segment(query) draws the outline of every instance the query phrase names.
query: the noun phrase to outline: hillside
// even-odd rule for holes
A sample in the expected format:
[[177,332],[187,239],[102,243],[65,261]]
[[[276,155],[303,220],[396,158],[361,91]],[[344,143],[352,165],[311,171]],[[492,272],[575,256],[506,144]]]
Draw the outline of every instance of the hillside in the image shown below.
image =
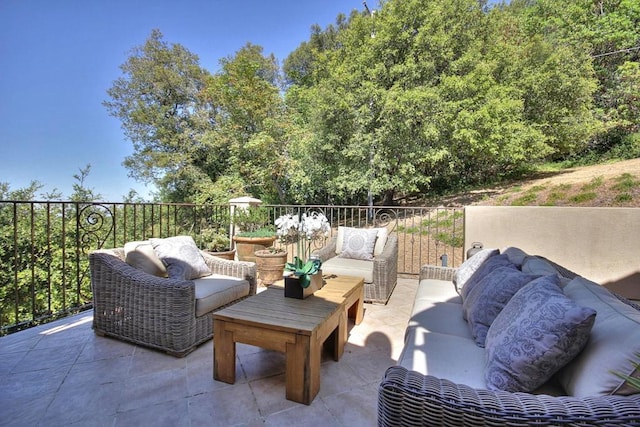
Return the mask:
[[441,200],[441,204],[449,206],[482,205],[516,206],[523,205],[558,206],[635,207],[640,207],[640,158],[618,162],[567,169],[555,172],[542,173],[537,176],[508,184],[491,188],[471,191],[461,195],[454,195]]

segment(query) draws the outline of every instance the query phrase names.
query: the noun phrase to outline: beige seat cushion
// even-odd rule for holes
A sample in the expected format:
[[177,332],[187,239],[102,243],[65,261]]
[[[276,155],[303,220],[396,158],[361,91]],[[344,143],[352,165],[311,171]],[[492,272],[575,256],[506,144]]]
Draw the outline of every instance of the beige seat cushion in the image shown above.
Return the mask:
[[216,309],[233,302],[238,299],[249,295],[250,287],[249,282],[243,279],[215,274],[192,280],[195,284],[196,310],[196,316],[199,317]]
[[346,275],[350,276],[363,277],[366,283],[373,283],[373,261],[360,260],[347,258],[333,257],[322,264],[322,270],[324,274]]
[[478,347],[472,339],[434,332],[421,327],[409,327],[405,339],[405,345],[397,365],[427,375],[431,375],[449,380],[455,383],[465,384],[472,387],[482,389],[486,388],[484,378],[485,356],[484,349]]
[[431,301],[426,299],[415,299],[412,314],[408,322],[409,328],[416,326],[420,326],[429,331],[434,332],[452,335],[469,339],[472,339],[471,331],[467,322],[462,318],[461,311],[461,305],[456,303]]
[[439,302],[448,302],[462,304],[462,299],[458,293],[453,283],[447,280],[429,279],[424,279],[420,281],[416,294],[415,299],[418,300],[422,299]]
[[160,277],[167,277],[167,271],[164,265],[156,253],[149,241],[133,241],[124,244],[125,262],[130,265],[149,274]]
[[592,308],[597,312],[594,325],[591,332],[589,341],[582,352],[559,372],[559,380],[570,395],[579,397],[614,394],[625,395],[639,392],[611,372],[618,372],[640,378],[640,369],[634,369],[631,361],[635,359],[635,354],[640,353],[640,312],[621,301],[605,288],[582,277],[577,277],[564,288],[564,293],[579,305]]

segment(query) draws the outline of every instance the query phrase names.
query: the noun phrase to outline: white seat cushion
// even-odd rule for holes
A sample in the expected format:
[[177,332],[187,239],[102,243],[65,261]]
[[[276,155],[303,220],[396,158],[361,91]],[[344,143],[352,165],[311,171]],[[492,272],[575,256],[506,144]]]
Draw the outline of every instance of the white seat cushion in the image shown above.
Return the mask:
[[455,383],[465,384],[474,388],[486,389],[484,379],[485,357],[484,349],[478,347],[472,339],[429,331],[421,327],[410,327],[407,331],[404,348],[397,365],[427,375],[431,375],[449,380]]
[[434,332],[452,335],[465,338],[472,339],[471,331],[467,322],[462,318],[461,311],[461,305],[456,303],[442,302],[432,301],[424,299],[416,299],[414,302],[413,311],[408,323],[409,327],[416,326],[420,326],[429,331]]
[[232,302],[238,299],[249,295],[250,285],[248,281],[243,279],[216,274],[212,274],[192,281],[195,283],[196,311],[196,316],[199,317],[216,309]]
[[369,261],[346,258],[333,257],[322,264],[322,270],[324,274],[346,275],[351,276],[363,277],[366,283],[373,283],[373,261]]
[[462,299],[458,293],[453,283],[447,280],[429,279],[422,279],[419,284],[416,295],[416,300],[423,299],[440,302],[440,301],[462,304]]

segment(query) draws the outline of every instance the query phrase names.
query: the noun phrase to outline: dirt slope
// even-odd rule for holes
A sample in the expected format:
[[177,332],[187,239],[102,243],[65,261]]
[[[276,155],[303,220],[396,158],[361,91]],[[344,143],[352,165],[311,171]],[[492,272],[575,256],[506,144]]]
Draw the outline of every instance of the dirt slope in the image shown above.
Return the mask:
[[568,169],[556,172],[543,173],[536,177],[493,188],[474,191],[446,198],[441,204],[452,206],[477,205],[504,205],[588,206],[611,207],[640,207],[640,158],[612,163]]

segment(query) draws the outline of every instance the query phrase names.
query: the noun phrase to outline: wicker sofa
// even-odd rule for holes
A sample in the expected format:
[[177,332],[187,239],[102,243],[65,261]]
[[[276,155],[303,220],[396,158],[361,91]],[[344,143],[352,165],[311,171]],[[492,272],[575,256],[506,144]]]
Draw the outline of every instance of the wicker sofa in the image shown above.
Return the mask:
[[[328,274],[359,276],[363,277],[365,282],[364,295],[365,302],[386,304],[397,283],[398,238],[395,233],[388,234],[386,228],[370,229],[361,229],[374,233],[375,246],[370,260],[354,258],[346,255],[342,249],[343,235],[350,228],[346,227],[339,227],[337,234],[330,239],[327,245],[314,253],[322,262],[323,273]],[[378,234],[375,238],[376,230]]]
[[256,267],[254,263],[224,260],[199,251],[212,274],[195,280],[183,280],[157,276],[127,263],[124,248],[92,251],[89,256],[94,308],[93,328],[96,334],[113,337],[163,351],[177,357],[182,357],[213,336],[213,325],[212,312],[241,300],[256,293]]
[[[511,301],[519,298],[521,294],[514,294],[489,327],[484,348],[478,346],[470,324],[463,316],[465,305],[456,279],[461,271],[452,268],[429,266],[422,267],[416,298],[405,336],[405,344],[397,365],[388,369],[378,388],[378,422],[380,426],[502,426],[640,426],[640,393],[612,372],[640,377],[640,370],[633,366],[634,353],[640,352],[640,307],[612,294],[603,287],[587,280],[544,258],[529,256],[516,248],[508,248],[504,255],[524,273],[557,279],[563,294],[573,301],[581,309],[593,307],[595,320],[581,351],[565,365],[561,367],[542,385],[531,391],[505,391],[486,385],[494,379],[486,374],[494,353],[490,351],[490,339],[509,331],[520,331],[504,327],[504,321],[513,314],[508,308]],[[537,328],[533,322],[526,326],[531,332]],[[533,347],[545,339],[538,337]]]

